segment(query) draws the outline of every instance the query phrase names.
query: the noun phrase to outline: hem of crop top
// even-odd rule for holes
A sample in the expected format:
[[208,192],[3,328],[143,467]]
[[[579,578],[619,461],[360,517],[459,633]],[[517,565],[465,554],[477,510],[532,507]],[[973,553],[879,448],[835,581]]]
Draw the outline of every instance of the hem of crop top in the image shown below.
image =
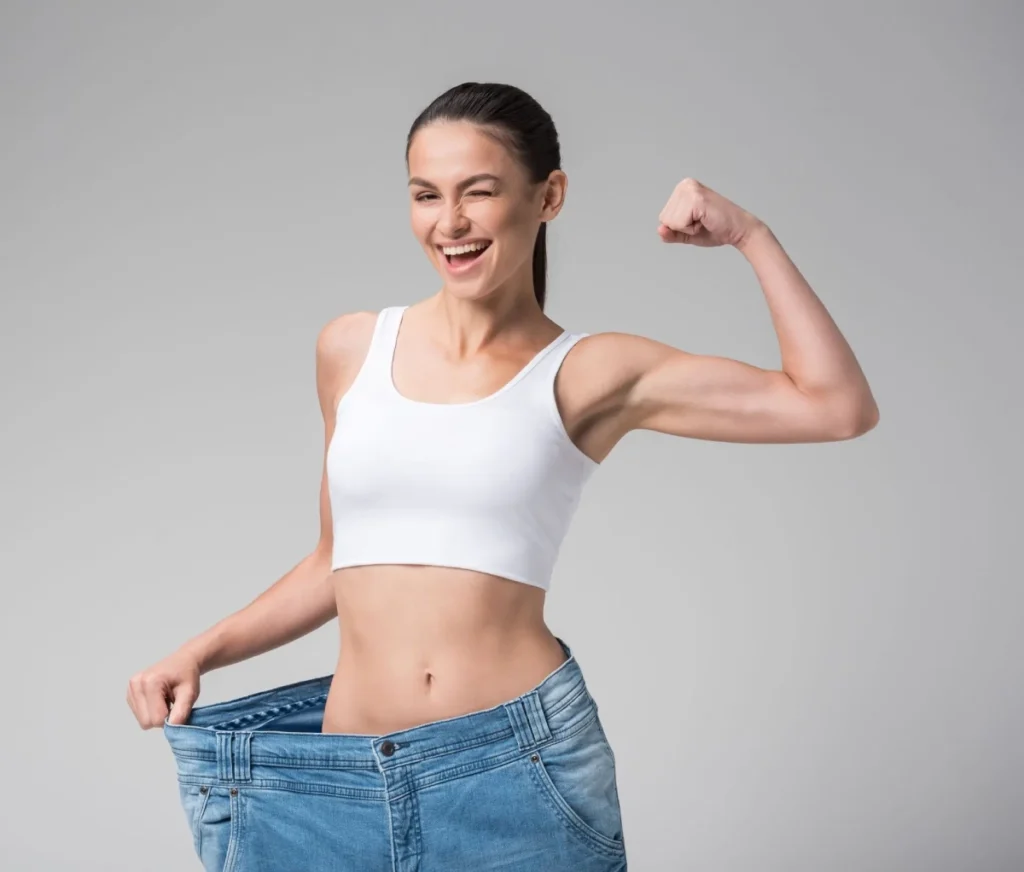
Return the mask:
[[506,574],[492,571],[479,566],[466,564],[432,563],[421,563],[391,559],[382,561],[356,559],[352,561],[344,561],[336,565],[332,564],[331,572],[349,568],[375,566],[418,566],[434,568],[456,569],[476,572],[512,582],[525,584],[549,591],[551,584],[551,577],[545,582],[541,582],[516,573],[510,573]]

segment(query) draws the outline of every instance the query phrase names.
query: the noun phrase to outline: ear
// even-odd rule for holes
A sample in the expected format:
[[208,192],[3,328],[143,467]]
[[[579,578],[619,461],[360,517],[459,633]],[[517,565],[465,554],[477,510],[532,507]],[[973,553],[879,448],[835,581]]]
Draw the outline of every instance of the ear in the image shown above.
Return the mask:
[[542,221],[549,221],[558,215],[564,203],[568,181],[567,176],[563,170],[553,170],[543,184],[543,195],[541,204],[542,208],[540,217]]

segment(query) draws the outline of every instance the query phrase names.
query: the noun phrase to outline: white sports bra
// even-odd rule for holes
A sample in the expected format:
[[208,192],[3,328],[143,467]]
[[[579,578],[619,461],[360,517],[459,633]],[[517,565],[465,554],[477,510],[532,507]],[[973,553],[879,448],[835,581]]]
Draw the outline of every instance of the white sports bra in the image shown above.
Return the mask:
[[558,553],[586,481],[599,464],[577,448],[567,435],[555,402],[554,378],[566,354],[585,333],[564,332],[533,357],[509,382],[487,397],[464,403],[432,403],[412,400],[399,393],[391,377],[394,349],[405,306],[385,308],[379,313],[368,352],[353,382],[338,404],[335,430],[327,451],[326,462],[333,527],[332,569],[371,564],[409,564],[453,567],[474,570],[547,589]]

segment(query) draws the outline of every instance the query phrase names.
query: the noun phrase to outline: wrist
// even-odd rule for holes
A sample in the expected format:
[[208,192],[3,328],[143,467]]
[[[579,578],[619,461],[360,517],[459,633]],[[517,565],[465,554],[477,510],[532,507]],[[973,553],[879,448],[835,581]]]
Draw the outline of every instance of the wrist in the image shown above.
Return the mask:
[[222,647],[221,631],[219,627],[213,627],[182,645],[179,649],[179,654],[195,663],[202,675],[218,667],[217,658]]
[[753,250],[774,239],[773,235],[769,227],[761,219],[753,218],[735,246],[740,252],[746,256]]

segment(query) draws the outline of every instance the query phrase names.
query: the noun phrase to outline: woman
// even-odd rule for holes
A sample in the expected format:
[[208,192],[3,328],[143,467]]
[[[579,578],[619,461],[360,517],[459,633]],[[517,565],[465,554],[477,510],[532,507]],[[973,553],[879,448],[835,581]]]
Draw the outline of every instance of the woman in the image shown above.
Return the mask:
[[[866,379],[836,326],[762,220],[689,178],[677,185],[660,216],[661,240],[700,246],[733,245],[748,259],[763,288],[781,344],[783,371],[768,371],[734,360],[690,354],[650,339],[619,333],[584,334],[565,331],[545,316],[545,229],[563,205],[567,184],[552,119],[529,95],[509,85],[465,83],[441,95],[414,121],[406,149],[413,231],[444,281],[440,292],[411,306],[342,315],[324,327],[317,341],[317,385],[327,432],[317,547],[260,597],[130,680],[127,700],[143,728],[162,725],[176,757],[179,786],[198,852],[208,870],[448,872],[452,870],[625,870],[626,857],[612,752],[573,651],[546,627],[542,610],[557,552],[586,481],[623,435],[635,429],[730,442],[813,442],[854,438],[875,426],[879,415]],[[194,710],[202,673],[274,649],[338,616],[343,633],[334,674]]]

